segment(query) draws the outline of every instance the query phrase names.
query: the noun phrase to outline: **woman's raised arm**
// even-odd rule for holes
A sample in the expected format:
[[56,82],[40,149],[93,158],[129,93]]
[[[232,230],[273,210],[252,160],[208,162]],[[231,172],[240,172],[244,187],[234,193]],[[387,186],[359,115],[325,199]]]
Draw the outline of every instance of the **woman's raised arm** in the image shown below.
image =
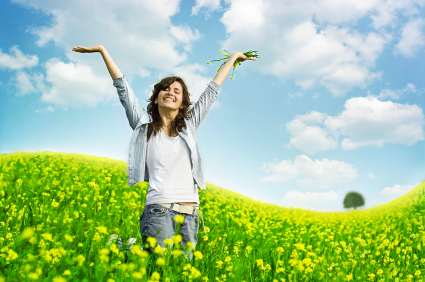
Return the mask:
[[221,68],[220,70],[214,78],[213,81],[217,83],[220,87],[221,86],[229,73],[233,65],[237,62],[242,62],[245,60],[253,60],[255,61],[256,59],[252,57],[248,57],[241,52],[233,52],[231,56]]
[[87,53],[100,52],[104,60],[112,79],[123,77],[123,75],[116,65],[103,45],[95,45],[97,46],[89,47],[84,47],[80,46],[76,47],[73,47],[72,51],[83,53]]

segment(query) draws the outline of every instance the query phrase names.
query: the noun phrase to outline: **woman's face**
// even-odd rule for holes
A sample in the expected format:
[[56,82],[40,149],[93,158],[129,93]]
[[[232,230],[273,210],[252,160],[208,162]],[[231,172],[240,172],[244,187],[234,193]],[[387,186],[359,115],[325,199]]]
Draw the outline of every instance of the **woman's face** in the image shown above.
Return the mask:
[[182,86],[179,82],[175,81],[169,87],[164,90],[161,90],[155,102],[158,106],[158,107],[165,108],[173,110],[179,110],[179,108],[182,108],[183,92]]

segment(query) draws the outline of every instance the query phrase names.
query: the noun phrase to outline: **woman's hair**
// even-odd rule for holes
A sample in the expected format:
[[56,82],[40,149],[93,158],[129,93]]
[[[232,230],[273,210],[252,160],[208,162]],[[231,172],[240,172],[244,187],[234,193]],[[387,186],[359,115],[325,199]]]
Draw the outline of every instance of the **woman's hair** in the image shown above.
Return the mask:
[[182,78],[174,76],[170,76],[162,79],[161,81],[154,85],[154,89],[151,96],[147,101],[148,103],[147,108],[147,112],[152,116],[153,120],[148,126],[147,140],[149,140],[152,133],[157,134],[163,125],[160,116],[158,108],[158,104],[155,104],[155,101],[158,97],[160,91],[165,90],[172,84],[176,81],[180,83],[183,89],[182,106],[179,110],[179,112],[171,124],[170,135],[173,136],[177,134],[184,128],[186,128],[186,123],[184,119],[190,117],[192,113],[189,109],[189,106],[193,104],[190,100],[190,94],[188,91],[187,87]]

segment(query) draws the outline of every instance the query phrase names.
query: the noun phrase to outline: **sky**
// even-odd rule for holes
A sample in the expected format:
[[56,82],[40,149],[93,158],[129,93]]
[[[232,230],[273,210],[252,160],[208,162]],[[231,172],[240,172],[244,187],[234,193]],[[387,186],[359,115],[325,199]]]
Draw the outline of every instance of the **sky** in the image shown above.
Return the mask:
[[361,193],[365,199],[364,209],[381,205],[402,196],[425,180],[425,120],[423,110],[425,106],[425,0],[325,0],[233,0],[81,1],[4,0],[0,5],[0,153],[5,154],[21,151],[49,151],[92,155],[127,161],[132,131],[100,53],[75,53],[73,47],[103,45],[128,81],[141,105],[145,109],[154,84],[170,74],[182,77],[188,86],[192,103],[196,101],[216,74],[220,63],[208,61],[224,57],[218,51],[224,49],[230,52],[256,50],[260,57],[255,61],[246,61],[236,68],[233,81],[230,73],[221,87],[217,98],[197,132],[206,182],[263,202],[319,211],[344,211],[343,200],[346,193],[353,191]]

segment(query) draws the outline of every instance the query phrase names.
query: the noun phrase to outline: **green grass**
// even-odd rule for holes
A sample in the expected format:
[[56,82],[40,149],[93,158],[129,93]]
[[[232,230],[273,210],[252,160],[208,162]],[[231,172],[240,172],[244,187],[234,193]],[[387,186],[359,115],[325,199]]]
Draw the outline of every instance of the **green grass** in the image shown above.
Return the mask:
[[143,210],[148,183],[143,182],[131,187],[127,186],[126,163],[106,158],[49,152],[5,154],[0,155],[0,256],[0,281],[360,281],[422,281],[425,273],[424,235],[425,182],[404,196],[385,205],[362,211],[323,213],[282,207],[257,201],[225,189],[207,183],[207,190],[200,190],[200,208],[203,213],[208,232],[205,236],[201,227],[198,234],[197,258],[190,262],[183,255],[167,255],[172,251],[179,254],[179,244],[164,250],[157,248],[164,265],[156,265],[157,259],[134,246],[133,253],[129,253],[129,261],[124,264],[124,253],[116,251],[114,245],[106,246],[110,234],[119,234],[124,241],[134,236],[141,243],[139,217]]

